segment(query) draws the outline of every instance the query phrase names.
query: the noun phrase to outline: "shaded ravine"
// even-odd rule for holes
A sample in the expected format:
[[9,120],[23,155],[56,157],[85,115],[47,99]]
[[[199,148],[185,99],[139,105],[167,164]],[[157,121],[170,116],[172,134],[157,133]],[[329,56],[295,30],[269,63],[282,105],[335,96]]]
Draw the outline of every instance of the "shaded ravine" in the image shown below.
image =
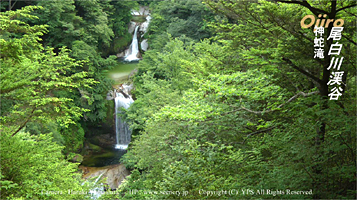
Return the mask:
[[[111,139],[116,141],[114,146],[110,141],[104,144],[106,145],[97,148],[98,146],[94,144],[87,145],[91,148],[92,153],[83,160],[82,164],[79,168],[83,171],[83,179],[87,179],[97,177],[93,184],[95,188],[91,190],[92,199],[97,199],[107,190],[116,190],[121,183],[130,173],[125,167],[124,165],[119,163],[120,158],[125,154],[131,139],[131,131],[127,122],[126,122],[121,118],[120,114],[124,109],[128,109],[134,101],[130,95],[130,91],[134,86],[125,84],[129,78],[131,76],[135,73],[138,63],[141,58],[140,48],[142,52],[146,51],[149,45],[146,39],[143,39],[144,34],[147,32],[149,24],[151,18],[147,8],[137,12],[135,10],[132,14],[139,13],[138,16],[146,19],[146,22],[131,22],[129,28],[129,32],[131,32],[131,27],[135,26],[131,44],[127,50],[123,53],[118,53],[118,55],[124,55],[118,63],[118,65],[106,73],[115,83],[113,91],[108,92],[107,100],[113,100],[114,104],[115,132],[115,139],[111,136],[107,137],[107,141]],[[97,182],[106,177],[106,183],[97,185]],[[98,138],[92,141],[99,141],[100,142],[102,138]],[[95,131],[94,135],[99,136]],[[111,135],[109,132],[104,135]]]

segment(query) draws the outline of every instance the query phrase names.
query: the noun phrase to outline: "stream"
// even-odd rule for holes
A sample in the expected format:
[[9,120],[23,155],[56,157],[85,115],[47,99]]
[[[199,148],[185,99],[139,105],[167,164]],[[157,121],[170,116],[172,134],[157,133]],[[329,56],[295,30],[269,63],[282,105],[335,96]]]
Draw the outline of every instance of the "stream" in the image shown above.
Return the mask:
[[[84,150],[82,155],[85,155],[79,168],[82,170],[84,179],[98,177],[95,182],[102,178],[107,178],[106,185],[112,190],[116,189],[130,172],[126,169],[124,165],[120,163],[120,158],[125,154],[131,139],[131,131],[128,125],[118,114],[122,112],[122,108],[128,109],[130,104],[134,102],[130,95],[130,91],[134,86],[125,84],[138,67],[138,63],[141,58],[141,53],[148,49],[148,45],[147,40],[142,38],[147,31],[151,17],[149,12],[148,7],[140,7],[140,11],[132,11],[133,17],[146,18],[145,22],[136,22],[132,21],[129,25],[128,30],[133,36],[130,46],[123,52],[118,52],[118,63],[113,69],[106,72],[106,75],[114,81],[113,90],[108,92],[107,99],[113,102],[108,114],[113,114],[114,121],[111,125],[105,124],[101,127],[94,127],[89,131]],[[96,186],[92,192],[97,190],[101,191],[103,186]],[[91,199],[97,199],[100,195],[94,195]]]

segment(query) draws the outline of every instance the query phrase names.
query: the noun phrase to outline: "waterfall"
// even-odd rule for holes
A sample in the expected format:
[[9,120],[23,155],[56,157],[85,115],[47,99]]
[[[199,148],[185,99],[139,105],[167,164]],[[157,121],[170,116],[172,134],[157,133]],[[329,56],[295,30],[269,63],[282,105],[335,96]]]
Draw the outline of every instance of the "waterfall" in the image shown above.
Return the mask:
[[[94,182],[89,182],[89,183],[92,188],[92,189],[89,190],[88,194],[90,194],[91,199],[95,200],[99,198],[103,193],[104,195],[104,188],[103,184],[97,185],[98,182],[102,177],[108,170],[108,169],[106,170],[100,174]],[[85,181],[81,184],[83,186],[86,182],[88,185],[87,180]]]
[[133,99],[122,91],[118,92],[116,92],[115,102],[115,106],[116,124],[115,122],[116,128],[116,144],[115,148],[118,149],[127,149],[129,142],[130,144],[131,138],[131,131],[129,128],[128,124],[124,121],[122,120],[120,116],[118,116],[122,107],[126,109],[130,107],[130,104],[134,102]]
[[151,20],[151,16],[148,15],[146,18],[146,21],[141,24],[140,27],[140,31],[144,32],[143,33],[141,36],[142,38],[148,30],[149,25]]
[[108,170],[105,171],[99,176],[98,177],[95,181],[93,185],[95,187],[97,188],[95,188],[90,190],[89,193],[90,195],[91,193],[91,199],[94,199],[95,200],[99,198],[104,192],[104,188],[102,184],[100,186],[96,186],[97,184],[97,183]]
[[141,42],[141,50],[146,51],[148,48],[148,43],[147,39],[144,39],[144,35],[147,33],[148,29],[151,19],[149,7],[145,6],[140,6],[139,10],[132,10],[131,13],[133,16],[137,16],[139,18],[143,18],[145,15],[145,22],[141,22],[141,20],[133,21],[131,21],[128,27],[128,32],[133,35],[131,44],[130,44],[128,48],[121,52],[118,52],[117,55],[118,58],[123,58],[125,62],[126,61],[129,62],[133,61],[137,61],[141,59],[141,56],[137,54],[140,54],[139,50],[138,37],[138,31],[143,34],[141,34],[139,39]]
[[138,52],[139,54],[138,44],[137,33],[139,26],[136,26],[132,41],[132,42],[130,46],[129,55],[125,55],[127,56],[123,59],[126,61],[130,61],[128,62],[139,60],[139,58],[137,56]]
[[[146,33],[147,33],[151,18],[152,17],[148,15],[146,18],[146,21],[140,25],[140,31],[144,32],[143,33],[141,36],[142,39]],[[141,48],[143,51],[147,51],[148,49],[148,41],[149,40],[145,39],[141,41]]]

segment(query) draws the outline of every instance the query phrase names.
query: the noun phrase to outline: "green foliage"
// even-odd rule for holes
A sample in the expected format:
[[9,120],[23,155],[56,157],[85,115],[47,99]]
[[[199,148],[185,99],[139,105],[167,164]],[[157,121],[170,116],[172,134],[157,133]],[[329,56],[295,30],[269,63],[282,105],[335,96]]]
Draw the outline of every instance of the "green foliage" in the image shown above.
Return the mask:
[[[44,26],[31,26],[15,18],[18,16],[32,18],[35,17],[28,14],[34,7],[28,7],[21,10],[15,11],[11,11],[1,14],[3,35],[0,41],[3,48],[1,58],[2,65],[1,72],[1,95],[9,107],[5,107],[1,118],[2,124],[12,128],[14,135],[30,121],[38,121],[42,123],[47,123],[50,121],[56,121],[62,126],[67,126],[71,123],[74,123],[73,119],[79,119],[85,109],[75,106],[72,98],[54,96],[54,92],[59,91],[66,91],[70,93],[79,88],[88,88],[96,82],[92,79],[85,79],[88,73],[84,72],[75,72],[74,69],[81,66],[81,62],[77,62],[68,55],[68,50],[62,48],[57,57],[50,48],[44,49],[38,41],[40,41],[39,37],[45,31]],[[14,28],[13,24],[18,24]],[[16,37],[9,35],[17,35]]]
[[116,52],[121,52],[125,50],[125,49],[132,40],[132,35],[128,32],[125,33],[127,34],[123,34],[125,35],[117,38],[114,38],[113,43],[113,51]]
[[224,54],[224,49],[216,44],[209,45],[208,40],[194,45],[190,42],[186,43],[178,39],[171,39],[159,53],[155,50],[150,50],[145,53],[144,58],[139,64],[139,70],[137,75],[133,81],[136,87],[134,93],[137,99],[133,105],[129,108],[128,117],[133,123],[132,128],[137,130],[141,130],[146,121],[152,117],[152,115],[161,109],[165,106],[177,104],[183,91],[192,87],[195,83],[192,78],[206,77],[211,73],[218,73],[222,66],[221,58],[216,58],[210,55],[214,52],[220,55]]
[[[343,199],[356,197],[356,96],[355,45],[356,11],[350,1],[310,1],[285,3],[281,1],[245,1],[205,0],[204,4],[196,0],[182,1],[166,0],[151,3],[152,19],[149,29],[150,50],[146,52],[134,80],[136,100],[122,116],[131,121],[134,136],[128,152],[122,160],[133,172],[114,194],[106,194],[100,199],[154,199],[175,198],[296,199],[308,198]],[[41,193],[42,189],[56,191],[70,189],[80,190],[79,181],[73,174],[75,166],[64,161],[59,144],[67,145],[63,152],[68,154],[67,159],[74,159],[74,152],[81,148],[85,129],[107,118],[108,101],[104,98],[113,83],[104,75],[115,63],[115,57],[101,58],[109,53],[113,53],[127,44],[130,38],[127,32],[127,25],[131,18],[130,9],[138,5],[136,1],[53,1],[49,3],[37,2],[45,9],[36,11],[37,18],[29,13],[40,7],[29,7],[1,14],[0,44],[2,48],[1,89],[2,100],[1,109],[2,151],[4,155],[1,161],[1,192],[8,198],[62,199],[81,198],[84,196],[59,196]],[[300,29],[300,19],[311,12],[316,15],[320,12],[329,13],[329,18],[346,20],[340,43],[344,44],[341,54],[344,58],[343,97],[337,101],[327,101],[329,69],[330,55],[321,60],[313,59],[313,29]],[[261,194],[261,189],[307,191],[312,190],[313,194],[291,195]],[[181,196],[163,191],[188,191],[187,196]],[[255,195],[246,195],[241,189],[250,189]],[[237,190],[234,195],[217,192],[222,191]],[[55,49],[41,46],[41,39]],[[325,40],[331,30],[325,29]],[[33,136],[23,132],[24,126]],[[211,195],[202,191],[218,191]],[[326,42],[326,52],[332,43]],[[60,47],[69,46],[70,51]],[[146,6],[148,1],[139,1]]]
[[[78,152],[82,147],[84,139],[84,130],[78,121],[83,117],[83,113],[91,110],[90,105],[96,106],[88,115],[102,112],[90,120],[104,119],[106,111],[100,110],[105,106],[104,95],[98,95],[107,92],[111,82],[100,73],[100,66],[111,66],[114,62],[114,58],[98,59],[98,54],[93,47],[82,41],[75,42],[73,53],[65,48],[54,49],[42,46],[40,37],[47,31],[45,25],[30,25],[26,21],[35,21],[39,18],[29,13],[36,9],[41,9],[41,7],[25,7],[18,10],[1,13],[1,34],[0,41],[2,49],[1,60],[1,98],[5,103],[1,105],[1,143],[2,149],[1,170],[1,193],[3,198],[14,199],[82,199],[90,198],[85,194],[89,191],[87,186],[81,186],[80,174],[76,173],[77,165],[66,161],[62,153],[67,154],[67,159],[75,160],[80,162],[81,157],[74,158],[72,152]],[[85,58],[76,60],[69,55],[79,56]]]
[[150,47],[159,49],[160,46],[156,47],[155,43],[162,41],[162,36],[165,37],[166,33],[170,34],[174,38],[185,36],[191,38],[196,41],[198,41],[212,36],[212,32],[208,29],[207,24],[208,21],[214,21],[214,14],[198,0],[193,0],[181,1],[177,0],[173,1],[169,0],[154,2],[149,5],[152,10],[152,19],[150,23],[149,29]]
[[[134,81],[136,88],[135,94],[137,99],[127,113],[128,118],[134,121],[132,128],[140,130],[140,135],[135,137],[128,152],[122,160],[128,167],[137,169],[118,190],[125,199],[133,198],[144,199],[157,198],[164,199],[183,198],[187,199],[206,198],[233,198],[228,194],[203,195],[201,191],[217,191],[235,189],[239,190],[234,199],[254,199],[351,198],[355,195],[356,144],[354,139],[356,135],[355,100],[356,86],[352,82],[356,80],[355,73],[352,69],[356,61],[350,60],[342,69],[347,72],[345,92],[342,99],[338,101],[326,101],[326,83],[322,81],[329,57],[320,62],[313,58],[313,31],[301,29],[299,22],[304,15],[311,14],[309,10],[295,5],[265,1],[253,2],[231,1],[214,1],[206,0],[206,4],[223,15],[217,17],[218,22],[210,25],[217,30],[217,37],[209,41],[193,42],[182,37],[174,39],[159,28],[173,27],[172,31],[177,30],[185,24],[183,19],[177,18],[169,25],[161,13],[153,11],[152,31],[167,36],[161,41],[153,40],[155,48],[146,52]],[[165,10],[173,15],[189,16],[184,6],[179,7],[177,1],[162,1],[156,6],[167,5]],[[356,25],[349,19],[356,11],[339,12],[336,18],[345,18],[351,27],[346,29],[345,38],[342,42],[350,43],[353,33],[350,29]],[[281,190],[313,191],[312,194],[291,195],[263,194],[260,189]],[[350,51],[355,48],[351,42],[341,53],[346,59],[350,59]],[[188,196],[183,197],[173,194],[164,194],[159,191],[188,191]],[[313,6],[330,11],[331,3],[327,1],[324,5],[308,1]],[[251,189],[255,195],[244,195],[240,189]],[[350,4],[337,2],[338,9]],[[131,193],[136,189],[142,192]]]
[[48,32],[43,37],[45,44],[54,48],[60,48],[64,46],[71,47],[74,40],[81,38],[80,26],[83,19],[76,15],[74,0],[67,1],[48,1],[50,2],[38,1],[36,6],[41,6],[44,8],[35,12],[34,14],[39,17],[32,21],[37,24],[48,24]]
[[61,153],[62,147],[52,142],[52,134],[31,135],[27,133],[21,132],[12,137],[7,130],[2,132],[1,139],[2,152],[1,167],[1,190],[2,198],[11,199],[23,198],[30,199],[85,199],[86,195],[76,194],[68,194],[68,190],[79,191],[86,190],[89,188],[81,187],[80,173],[75,173],[77,170],[77,165],[65,161]]
[[[127,119],[133,123],[131,127],[135,130],[141,130],[146,121],[152,117],[154,113],[155,113],[163,107],[167,105],[175,104],[180,98],[179,92],[172,89],[172,85],[167,81],[162,80],[158,81],[154,79],[152,73],[142,75],[142,86],[136,89],[137,91],[137,97],[139,97],[135,102],[129,109]],[[142,92],[142,96],[138,94]]]
[[131,13],[131,9],[132,9],[138,6],[137,2],[133,1],[111,1],[110,3],[112,6],[112,11],[110,16],[109,17],[110,21],[115,37],[118,37],[125,36],[128,31],[127,26],[130,21],[132,17]]
[[29,122],[26,124],[26,128],[25,131],[28,132],[33,135],[45,134],[49,134],[52,133],[53,137],[53,141],[57,143],[59,145],[63,146],[65,145],[65,141],[62,134],[61,133],[57,124],[53,122],[47,123],[45,124],[33,122]]
[[84,136],[85,134],[83,129],[80,124],[81,123],[75,123],[77,124],[72,124],[67,128],[62,128],[61,127],[60,132],[64,140],[64,144],[66,147],[65,151],[62,153],[67,154],[70,152],[75,152],[79,153],[81,149],[83,146],[83,141],[85,140]]
[[88,72],[88,76],[92,78],[98,82],[94,87],[87,89],[80,89],[77,98],[77,104],[90,110],[90,112],[86,113],[84,117],[86,121],[95,122],[100,123],[106,117],[107,111],[107,106],[106,106],[109,102],[105,99],[106,93],[112,89],[113,81],[105,75],[105,71],[110,70],[116,63],[116,56],[111,56],[106,59],[100,57],[99,53],[91,46],[87,44],[83,41],[74,41],[73,44],[72,56],[78,60],[82,60],[86,62],[84,69]]
[[125,49],[130,43],[132,39],[132,35],[128,32],[128,25],[132,17],[131,13],[131,9],[136,8],[138,4],[137,3],[136,1],[110,1],[110,10],[108,13],[109,25],[113,31],[114,35],[114,36],[112,40],[110,51],[106,51],[111,54],[116,54],[125,50]]
[[[126,46],[131,39],[127,33],[127,25],[131,18],[130,9],[138,4],[136,2],[100,1],[83,2],[70,0],[65,2],[57,1],[45,2],[41,1],[29,3],[38,7],[22,7],[26,4],[17,2],[17,6],[25,10],[21,12],[14,11],[3,13],[17,20],[2,23],[2,37],[6,43],[2,43],[2,59],[8,59],[20,60],[19,55],[27,57],[30,62],[52,58],[51,62],[66,65],[66,75],[59,70],[58,75],[68,76],[72,74],[88,78],[81,81],[74,79],[67,79],[73,85],[69,91],[60,87],[46,91],[40,90],[49,97],[56,97],[65,103],[60,105],[68,107],[66,112],[72,109],[71,113],[78,112],[88,112],[83,116],[79,115],[63,124],[82,122],[85,127],[87,122],[100,124],[107,116],[108,102],[105,98],[107,92],[112,89],[113,82],[104,73],[116,64],[116,56],[108,56],[108,53],[117,53],[112,50],[114,46]],[[46,72],[39,67],[30,70],[26,65],[16,71],[6,69],[7,75],[26,70],[24,77],[18,76],[19,80],[36,80],[36,75]],[[17,103],[9,97],[4,98],[1,111],[3,115],[9,113],[11,107]],[[127,37],[123,44],[118,43],[118,38]],[[22,116],[27,115],[33,111],[29,108]],[[64,46],[68,47],[72,51],[61,50]],[[78,145],[65,144],[71,149]],[[52,115],[53,119],[60,120],[58,116]],[[52,65],[52,63],[40,62],[44,65]],[[47,54],[42,54],[44,49],[48,49]],[[22,88],[30,93],[32,89]],[[34,115],[41,115],[36,109]],[[34,59],[30,53],[35,55],[39,58]],[[2,66],[11,65],[10,61]],[[68,116],[63,114],[59,115],[63,118]],[[66,130],[66,135],[73,135]],[[67,61],[56,61],[60,58]],[[58,66],[50,69],[58,70]],[[41,96],[33,92],[33,96]],[[33,76],[25,77],[27,73]],[[4,94],[7,88],[2,88]],[[31,10],[34,15],[29,15]],[[40,40],[45,47],[40,45]],[[42,119],[48,119],[44,115]],[[49,70],[48,74],[54,73]],[[21,89],[16,92],[22,93]],[[66,83],[66,88],[70,83]],[[26,25],[31,23],[33,26]],[[113,38],[116,38],[115,44]],[[87,84],[80,84],[82,82]]]
[[108,47],[110,44],[111,38],[114,34],[112,29],[108,25],[108,19],[106,13],[102,11],[108,6],[108,1],[104,2],[94,1],[75,1],[75,5],[79,15],[83,20],[80,31],[82,40],[87,43],[94,46],[103,45]]

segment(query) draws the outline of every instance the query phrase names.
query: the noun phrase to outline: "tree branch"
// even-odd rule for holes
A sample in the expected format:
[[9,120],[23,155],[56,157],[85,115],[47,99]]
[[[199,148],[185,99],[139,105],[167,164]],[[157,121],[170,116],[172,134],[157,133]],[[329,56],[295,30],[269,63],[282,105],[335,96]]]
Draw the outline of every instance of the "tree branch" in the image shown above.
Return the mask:
[[[225,115],[229,113],[236,112],[242,110],[244,110],[251,113],[258,114],[263,114],[273,112],[279,110],[277,109],[271,109],[264,111],[254,111],[244,107],[239,107],[241,108],[231,111],[227,112],[221,115]],[[309,96],[320,93],[318,92],[320,91],[316,91],[308,93],[300,92],[296,94],[287,101],[282,104],[281,104],[276,108],[280,108],[284,106],[288,103],[294,100],[300,96],[306,97]]]
[[29,121],[33,115],[33,114],[36,109],[36,108],[35,106],[29,115],[26,121],[12,134],[12,137],[16,135]]
[[310,10],[311,12],[317,16],[317,15],[322,13],[327,14],[328,14],[328,12],[311,6],[306,0],[301,1],[291,0],[293,1],[281,0],[275,0],[275,1],[283,3],[292,4],[298,4],[303,6]]
[[17,2],[17,0],[15,0],[15,1],[11,6],[11,0],[9,0],[9,11],[11,11],[13,7],[14,7]]
[[310,96],[314,94],[318,94],[320,92],[316,91],[308,93],[305,93],[301,91],[301,92],[298,93],[292,97],[286,102],[278,106],[278,108],[280,108],[287,104],[288,103],[294,100],[301,95],[301,96],[305,97]]
[[342,34],[342,37],[346,39],[350,42],[357,46],[357,43],[353,41],[353,40]]
[[350,5],[336,10],[336,13],[343,10],[353,7],[357,6],[357,4],[352,4]]
[[259,130],[252,133],[248,134],[242,143],[243,145],[245,143],[248,138],[249,137],[253,135],[254,135],[266,132],[271,130],[277,126],[273,126],[264,130]]
[[316,181],[314,177],[307,171],[305,166],[303,166],[304,169],[307,174],[315,181]]
[[306,71],[302,69],[295,65],[292,61],[288,59],[283,57],[282,60],[283,60],[292,67],[300,72],[306,76],[310,78],[320,84],[322,83],[322,80],[318,78]]
[[357,17],[357,15],[356,15],[345,10],[343,11],[347,13],[350,15]]
[[271,130],[277,126],[273,126],[273,127],[268,128],[264,130],[255,131],[255,132],[249,134],[245,137],[250,137],[250,136],[265,132],[269,131],[270,130]]

